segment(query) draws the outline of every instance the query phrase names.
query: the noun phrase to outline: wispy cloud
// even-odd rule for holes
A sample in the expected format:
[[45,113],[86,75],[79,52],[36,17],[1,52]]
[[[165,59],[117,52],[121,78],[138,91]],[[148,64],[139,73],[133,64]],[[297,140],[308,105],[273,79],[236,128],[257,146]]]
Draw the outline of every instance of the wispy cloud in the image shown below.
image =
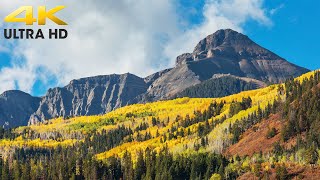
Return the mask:
[[276,7],[271,9],[269,13],[271,14],[269,15],[274,15],[279,12],[279,11],[285,7],[285,4],[284,3],[280,4],[280,5]]

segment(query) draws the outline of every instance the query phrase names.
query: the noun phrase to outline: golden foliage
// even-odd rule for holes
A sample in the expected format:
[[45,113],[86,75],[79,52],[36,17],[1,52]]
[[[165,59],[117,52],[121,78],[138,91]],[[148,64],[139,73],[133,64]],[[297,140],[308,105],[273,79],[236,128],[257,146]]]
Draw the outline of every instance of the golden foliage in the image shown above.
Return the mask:
[[[86,134],[93,131],[100,131],[102,130],[111,131],[121,125],[134,129],[142,123],[146,123],[150,126],[147,129],[139,131],[140,134],[150,133],[153,138],[140,142],[136,141],[120,145],[115,148],[103,153],[96,155],[97,159],[101,160],[106,159],[112,156],[122,156],[125,151],[129,151],[134,158],[138,151],[148,148],[159,150],[166,145],[172,153],[194,153],[194,144],[199,143],[200,139],[197,134],[197,130],[200,125],[204,125],[204,122],[193,124],[186,128],[179,127],[179,122],[176,121],[177,116],[183,117],[178,121],[183,121],[187,115],[194,117],[194,111],[204,112],[213,101],[220,102],[226,102],[220,115],[210,118],[209,123],[217,120],[224,116],[227,117],[225,121],[217,125],[208,135],[209,145],[198,150],[203,151],[211,151],[221,152],[224,145],[228,143],[231,137],[228,131],[229,126],[252,113],[257,111],[259,107],[262,109],[273,102],[275,98],[283,98],[286,96],[279,94],[277,85],[272,85],[262,89],[242,92],[234,95],[221,98],[179,98],[179,99],[143,104],[137,104],[124,107],[111,112],[104,115],[75,117],[66,120],[59,118],[47,121],[43,123],[26,127],[17,128],[16,132],[22,134],[31,131],[37,134],[42,135],[55,132],[59,132],[63,138],[58,140],[48,139],[33,139],[29,136],[25,135],[26,139],[19,137],[14,140],[0,140],[0,148],[27,147],[40,147],[53,148],[59,145],[64,146],[71,145],[83,139],[72,139],[70,134]],[[252,100],[252,107],[246,110],[240,112],[231,117],[229,117],[230,104],[235,101],[240,101],[249,96]],[[184,132],[184,137],[179,136],[161,143],[161,138],[168,135],[168,131],[174,126],[178,126],[178,130]],[[151,121],[152,117],[158,118],[162,125],[153,126]],[[314,73],[310,72],[298,78],[300,80],[309,77]],[[134,133],[133,139],[137,138],[137,133]],[[191,134],[187,136],[188,130]],[[158,132],[159,136],[155,137]]]

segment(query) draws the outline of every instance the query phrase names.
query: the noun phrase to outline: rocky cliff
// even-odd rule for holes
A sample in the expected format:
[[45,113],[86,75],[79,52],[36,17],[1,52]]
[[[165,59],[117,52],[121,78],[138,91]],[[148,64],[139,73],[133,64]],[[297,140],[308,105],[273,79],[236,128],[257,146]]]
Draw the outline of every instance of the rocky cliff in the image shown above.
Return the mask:
[[133,99],[147,90],[147,84],[144,79],[128,73],[121,75],[112,74],[114,75],[99,76],[80,79],[71,81],[70,84],[62,88],[58,88],[50,89],[42,99],[38,109],[30,118],[29,124],[33,124],[38,122],[56,117],[70,117],[84,115],[96,115],[105,113],[126,105]]

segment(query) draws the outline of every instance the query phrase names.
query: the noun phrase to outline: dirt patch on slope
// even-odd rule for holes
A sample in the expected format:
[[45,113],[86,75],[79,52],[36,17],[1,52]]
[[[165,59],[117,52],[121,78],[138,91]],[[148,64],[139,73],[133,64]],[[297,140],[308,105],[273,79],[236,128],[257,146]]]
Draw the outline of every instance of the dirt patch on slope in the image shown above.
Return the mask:
[[[271,152],[275,143],[280,141],[281,137],[280,136],[280,132],[283,126],[284,126],[284,122],[281,121],[281,118],[279,114],[274,114],[276,115],[271,115],[268,119],[264,120],[248,130],[242,135],[240,141],[226,149],[225,153],[224,154],[228,156],[238,155],[241,156],[249,155],[250,156],[261,151],[263,153]],[[277,129],[276,130],[276,134],[275,136],[271,138],[267,138],[268,131],[273,128]]]

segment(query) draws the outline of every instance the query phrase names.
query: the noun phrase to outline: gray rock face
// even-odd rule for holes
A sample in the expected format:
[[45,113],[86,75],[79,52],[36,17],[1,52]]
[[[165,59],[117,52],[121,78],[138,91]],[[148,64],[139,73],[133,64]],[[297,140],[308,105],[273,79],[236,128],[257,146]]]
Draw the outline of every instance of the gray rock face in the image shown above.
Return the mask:
[[147,84],[144,79],[128,73],[129,74],[117,75],[112,75],[92,77],[71,81],[70,84],[62,88],[58,88],[50,89],[41,101],[38,110],[30,116],[29,124],[34,124],[38,122],[56,117],[68,117],[84,115],[96,115],[105,113],[126,105],[133,99],[147,90]]
[[192,53],[183,54],[177,57],[176,66],[168,72],[164,74],[152,83],[147,92],[141,99],[142,102],[152,101],[164,99],[170,99],[175,94],[182,91],[188,87],[192,86],[209,79],[216,74],[229,74],[241,77],[245,77],[254,79],[268,83],[279,83],[284,81],[290,77],[296,77],[310,70],[292,64],[268,50],[256,44],[246,36],[230,29],[220,30],[213,34],[208,36],[199,42]]
[[42,99],[35,97],[33,97],[26,93],[19,91],[13,90],[15,91],[7,91],[0,95],[0,125],[6,128],[27,125],[28,120],[31,114],[35,112],[39,106],[40,100]]
[[65,117],[85,115],[95,115],[107,113],[115,109],[129,104],[150,102],[154,101],[174,98],[177,94],[190,87],[194,86],[214,77],[219,74],[227,74],[241,78],[248,78],[251,82],[255,80],[261,84],[268,83],[277,83],[282,82],[288,78],[298,76],[310,70],[292,64],[268,50],[256,44],[246,36],[242,34],[229,29],[224,30],[220,30],[213,34],[208,36],[199,42],[192,53],[186,53],[177,57],[175,67],[155,73],[145,78],[141,78],[131,74],[98,76],[73,80],[66,87],[49,89],[46,95],[41,98],[34,98],[27,94],[20,92],[9,96],[10,92],[0,96],[0,123],[9,122],[10,125],[18,126],[27,124],[27,119],[29,119],[29,124],[32,124],[57,117]]
[[156,80],[161,77],[166,73],[172,70],[173,69],[166,69],[161,71],[160,71],[146,77],[144,79],[148,86],[149,86]]

